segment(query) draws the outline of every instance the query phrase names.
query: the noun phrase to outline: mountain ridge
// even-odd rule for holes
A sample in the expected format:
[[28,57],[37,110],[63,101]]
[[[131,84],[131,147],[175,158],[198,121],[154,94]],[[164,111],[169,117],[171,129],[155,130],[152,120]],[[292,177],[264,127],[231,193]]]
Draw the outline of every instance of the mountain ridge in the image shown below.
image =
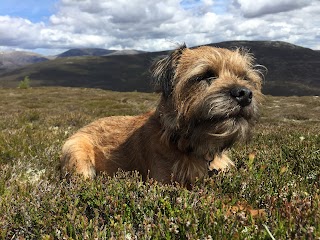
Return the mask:
[[2,72],[21,67],[31,64],[44,61],[48,61],[50,59],[49,58],[37,53],[25,51],[8,51],[4,52],[0,52],[0,72]]
[[70,49],[64,52],[59,54],[56,56],[57,58],[66,57],[70,57],[89,56],[103,56],[114,52],[117,50],[111,50],[100,48],[73,48],[75,49]]
[[[154,60],[164,55],[168,54],[169,50],[159,52],[143,52],[138,54],[128,55],[121,55],[111,54],[104,56],[93,56],[77,57],[59,58],[49,61],[30,65],[8,72],[0,74],[0,86],[5,87],[13,87],[26,76],[30,77],[32,86],[59,86],[80,87],[99,88],[120,91],[134,91],[151,92],[153,89],[150,83],[150,74],[148,70]],[[284,42],[276,41],[230,41],[226,42],[207,44],[207,45],[232,49],[239,48],[249,49],[254,55],[258,64],[264,65],[268,70],[264,80],[263,93],[273,95],[319,95],[320,91],[320,52]]]

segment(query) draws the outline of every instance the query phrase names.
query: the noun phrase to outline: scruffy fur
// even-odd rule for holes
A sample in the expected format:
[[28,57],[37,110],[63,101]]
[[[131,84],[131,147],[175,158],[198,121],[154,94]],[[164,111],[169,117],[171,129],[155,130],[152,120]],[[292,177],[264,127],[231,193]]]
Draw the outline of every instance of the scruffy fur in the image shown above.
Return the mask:
[[[162,93],[158,106],[155,110],[140,116],[116,116],[99,119],[81,129],[67,140],[63,147],[61,161],[63,174],[72,173],[82,174],[85,178],[94,178],[100,171],[112,175],[120,169],[127,171],[138,170],[144,178],[148,176],[157,180],[167,183],[173,180],[185,185],[192,184],[196,178],[201,178],[208,175],[208,170],[218,169],[226,169],[234,164],[224,152],[237,141],[241,143],[245,142],[256,119],[259,104],[261,97],[261,80],[259,71],[254,68],[252,56],[245,51],[238,49],[234,51],[206,46],[190,49],[185,46],[181,46],[166,57],[155,63],[151,70],[154,78],[157,90]],[[243,87],[252,91],[252,100],[249,105],[241,106],[230,92],[237,87]]]

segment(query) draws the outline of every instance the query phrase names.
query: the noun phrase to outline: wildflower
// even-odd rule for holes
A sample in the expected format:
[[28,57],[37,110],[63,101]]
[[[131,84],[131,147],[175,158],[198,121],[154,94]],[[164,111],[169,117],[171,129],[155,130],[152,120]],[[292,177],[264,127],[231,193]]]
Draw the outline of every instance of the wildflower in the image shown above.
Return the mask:
[[186,222],[186,227],[189,227],[191,224],[191,222],[189,221]]

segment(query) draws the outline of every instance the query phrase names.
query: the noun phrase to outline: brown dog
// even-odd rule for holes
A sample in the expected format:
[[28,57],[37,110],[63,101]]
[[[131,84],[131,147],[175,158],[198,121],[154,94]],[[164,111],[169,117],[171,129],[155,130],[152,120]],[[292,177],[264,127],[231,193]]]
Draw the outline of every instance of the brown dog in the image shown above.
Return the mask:
[[61,161],[63,171],[81,174],[88,178],[92,178],[102,171],[112,175],[120,169],[127,171],[138,170],[145,179],[147,176],[163,182],[177,181],[183,185],[190,185],[194,180],[208,175],[208,170],[217,169],[224,169],[234,164],[223,151],[229,148],[237,141],[242,142],[246,140],[257,116],[258,107],[261,97],[261,80],[259,71],[254,69],[253,58],[250,54],[239,50],[234,51],[206,46],[190,49],[184,45],[174,51],[167,57],[155,63],[152,70],[158,90],[162,92],[160,101],[156,110],[140,116],[121,116],[102,118],[84,127],[68,139],[64,145]]

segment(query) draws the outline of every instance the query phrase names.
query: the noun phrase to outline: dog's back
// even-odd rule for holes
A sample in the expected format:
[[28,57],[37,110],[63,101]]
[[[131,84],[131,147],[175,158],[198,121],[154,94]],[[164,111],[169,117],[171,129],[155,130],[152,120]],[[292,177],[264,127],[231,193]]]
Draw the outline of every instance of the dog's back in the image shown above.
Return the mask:
[[135,152],[139,152],[139,149],[131,149],[130,152],[126,151],[119,151],[120,148],[127,149],[123,146],[129,144],[128,139],[144,124],[149,117],[149,114],[138,116],[124,116],[108,117],[97,120],[81,129],[67,140],[62,149],[61,165],[64,173],[73,173],[80,174],[87,178],[93,178],[99,172],[105,172],[111,175],[115,173],[119,168],[125,170],[134,170],[132,165]]

